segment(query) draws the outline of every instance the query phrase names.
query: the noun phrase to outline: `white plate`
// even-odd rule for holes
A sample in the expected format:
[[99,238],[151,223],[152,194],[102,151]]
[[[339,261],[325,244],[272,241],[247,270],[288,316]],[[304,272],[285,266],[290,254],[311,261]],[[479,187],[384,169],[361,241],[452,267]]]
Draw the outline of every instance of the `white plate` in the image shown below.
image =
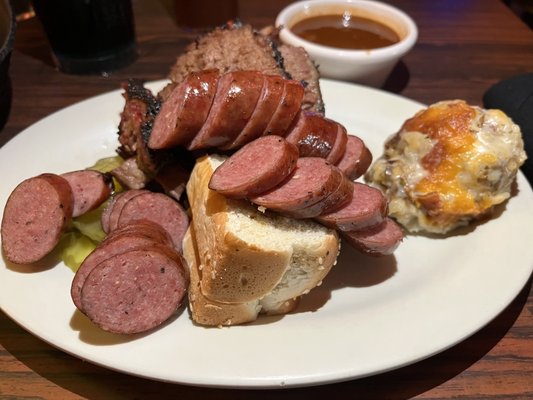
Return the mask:
[[[73,305],[69,293],[73,272],[62,264],[37,270],[0,264],[0,304],[4,312],[28,331],[64,351],[108,368],[159,380],[214,387],[261,387],[302,386],[351,379],[394,369],[428,357],[453,345],[477,331],[499,314],[515,297],[528,280],[533,267],[533,192],[521,172],[518,177],[518,194],[508,201],[497,218],[446,238],[408,237],[393,257],[375,259],[361,255],[345,245],[336,266],[321,286],[305,297],[297,311],[283,317],[263,317],[253,324],[228,328],[204,328],[193,325],[186,310],[162,328],[144,336],[122,337],[106,333],[93,326]],[[98,158],[115,154],[117,125],[123,101],[119,90],[76,104],[46,118],[22,132],[0,149],[0,170],[3,178],[0,194],[2,208],[12,189],[23,179],[45,172],[60,173],[90,165]],[[381,155],[383,140],[398,129],[404,120],[424,106],[418,103],[373,89],[325,80],[322,84],[328,115],[346,125],[350,132],[363,138],[375,156]],[[151,88],[162,88],[163,82],[155,82]]]

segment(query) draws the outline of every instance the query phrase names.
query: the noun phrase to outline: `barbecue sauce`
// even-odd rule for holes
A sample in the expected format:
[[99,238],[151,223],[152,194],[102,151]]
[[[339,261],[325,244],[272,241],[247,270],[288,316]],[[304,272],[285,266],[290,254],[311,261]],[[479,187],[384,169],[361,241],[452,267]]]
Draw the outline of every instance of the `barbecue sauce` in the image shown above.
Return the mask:
[[387,26],[379,22],[369,19],[353,15],[347,12],[343,14],[331,15],[324,15],[307,18],[295,24],[291,29],[293,33],[304,39],[321,45],[352,50],[366,50],[379,48],[389,46],[399,42],[399,37],[397,33]]

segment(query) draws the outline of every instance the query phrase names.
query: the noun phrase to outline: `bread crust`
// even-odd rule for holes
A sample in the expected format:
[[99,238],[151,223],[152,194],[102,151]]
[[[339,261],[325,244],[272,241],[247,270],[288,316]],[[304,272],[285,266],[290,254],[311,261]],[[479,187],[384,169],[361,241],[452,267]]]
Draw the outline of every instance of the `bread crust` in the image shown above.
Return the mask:
[[199,260],[194,231],[194,227],[191,225],[184,238],[183,243],[183,255],[190,269],[190,284],[188,292],[189,306],[192,319],[200,325],[215,326],[242,324],[256,319],[260,309],[258,300],[253,300],[248,302],[232,304],[222,303],[211,300],[204,296],[201,290],[200,283],[200,278],[198,272]]
[[[189,302],[192,319],[200,325],[219,326],[241,324],[255,320],[260,313],[271,315],[288,313],[296,308],[301,296],[320,284],[335,263],[340,247],[340,240],[335,230],[326,228],[312,221],[291,220],[283,217],[265,217],[245,200],[230,200],[209,189],[207,185],[214,170],[223,159],[211,156],[206,156],[198,160],[187,185],[187,192],[192,213],[192,222],[183,242],[184,256],[191,270],[191,283],[189,289]],[[264,240],[255,241],[231,224],[232,214],[238,214],[243,221],[256,225],[258,218],[268,225],[275,224],[276,218],[283,218],[290,223],[291,235],[288,243],[278,241],[271,245],[268,233]],[[306,231],[313,235],[315,240],[299,240],[299,235]],[[265,235],[266,229],[258,224],[252,234]]]
[[240,303],[264,297],[276,286],[289,266],[291,254],[287,251],[269,251],[242,240],[228,229],[228,214],[232,204],[245,203],[240,200],[229,200],[208,188],[208,184],[214,169],[208,157],[203,157],[196,164],[187,185],[187,192],[193,216],[192,223],[196,232],[201,268],[199,272],[202,292],[206,297],[220,302],[233,303]]

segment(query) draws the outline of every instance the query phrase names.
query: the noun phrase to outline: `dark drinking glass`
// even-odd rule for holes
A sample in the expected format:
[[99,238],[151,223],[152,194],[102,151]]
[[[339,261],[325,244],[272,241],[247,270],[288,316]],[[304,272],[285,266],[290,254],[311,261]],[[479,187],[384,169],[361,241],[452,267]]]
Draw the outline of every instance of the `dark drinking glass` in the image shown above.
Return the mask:
[[136,59],[137,55],[135,37],[134,21],[131,0],[33,0],[34,9],[42,24],[48,38],[54,58],[60,70],[67,73],[82,74],[100,74],[112,71],[128,65]]

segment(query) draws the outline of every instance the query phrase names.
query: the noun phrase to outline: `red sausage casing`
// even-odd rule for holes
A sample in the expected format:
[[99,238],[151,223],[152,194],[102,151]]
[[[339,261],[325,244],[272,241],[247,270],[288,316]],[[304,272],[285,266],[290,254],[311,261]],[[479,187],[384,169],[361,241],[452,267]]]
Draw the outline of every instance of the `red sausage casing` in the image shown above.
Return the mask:
[[296,162],[298,158],[298,148],[280,136],[268,135],[255,140],[247,144],[222,163],[214,172],[209,183],[209,188],[231,198],[246,198],[259,195],[273,188],[290,175],[296,166]]
[[300,111],[296,119],[294,124],[287,134],[286,139],[298,147],[299,151],[301,157],[320,157],[326,159],[332,150],[337,138],[338,129],[337,123],[318,114],[310,112]]
[[80,170],[62,174],[61,176],[67,180],[71,187],[73,195],[73,217],[77,217],[97,208],[108,199],[112,192],[112,180],[106,175],[94,170]]
[[355,180],[364,174],[372,162],[372,154],[360,138],[352,135],[348,135],[344,153],[340,160],[337,162],[336,166],[344,172],[350,179]]
[[304,89],[301,83],[291,80],[284,80],[284,84],[283,91],[280,102],[273,116],[266,127],[265,134],[274,135],[285,136],[289,128],[300,110],[304,94]]
[[377,225],[383,221],[387,214],[387,201],[381,191],[362,183],[356,182],[352,182],[353,195],[351,201],[342,207],[329,213],[326,213],[316,217],[316,220],[326,226],[342,231],[350,231],[362,229],[371,226]]
[[261,195],[249,199],[254,203],[260,206],[297,218],[312,218],[317,216],[324,212],[324,209],[332,207],[326,199],[340,188],[345,188],[346,192],[346,196],[351,196],[351,186],[339,185],[344,177],[341,171],[337,168],[328,163],[325,159],[317,157],[303,157],[298,159],[296,167],[293,173],[281,183],[271,190]]
[[28,264],[38,261],[51,252],[58,243],[65,229],[71,221],[74,201],[71,188],[67,180],[58,175],[46,173],[25,180],[16,187],[8,198],[4,211],[1,228],[2,246],[6,258],[13,263],[22,264]]
[[344,239],[351,245],[363,253],[373,256],[380,256],[389,255],[394,252],[404,238],[404,234],[402,229],[395,221],[390,218],[385,218],[382,223],[361,230],[346,232],[341,232]]
[[190,150],[194,150],[222,146],[227,144],[233,142],[248,122],[255,108],[261,93],[265,79],[263,74],[258,71],[233,71],[222,75],[219,80],[214,100],[206,120],[201,129],[186,147]]
[[153,149],[169,148],[190,142],[200,130],[206,120],[214,99],[220,74],[218,70],[204,70],[190,73],[185,80],[176,87],[162,105],[159,113],[155,118],[153,128],[147,145]]
[[265,134],[267,127],[279,105],[281,100],[284,88],[284,80],[281,76],[265,75],[265,79],[261,94],[256,106],[249,120],[241,132],[233,142],[221,147],[226,150],[238,148]]

